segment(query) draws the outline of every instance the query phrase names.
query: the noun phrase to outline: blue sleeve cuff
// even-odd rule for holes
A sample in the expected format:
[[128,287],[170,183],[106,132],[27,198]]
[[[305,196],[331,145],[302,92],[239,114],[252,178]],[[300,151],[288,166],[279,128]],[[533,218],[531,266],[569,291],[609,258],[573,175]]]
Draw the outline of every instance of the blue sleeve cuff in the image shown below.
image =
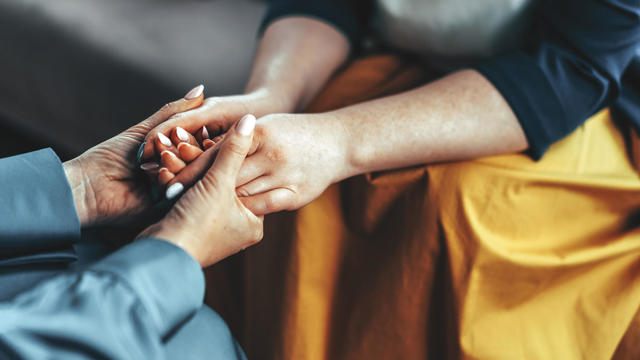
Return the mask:
[[132,287],[134,291],[141,300],[161,334],[165,335],[178,326],[202,306],[204,297],[205,287],[204,275],[198,262],[182,249],[166,241],[152,238],[145,238],[131,243],[90,267],[91,270],[109,272],[117,275]]
[[50,148],[41,150],[0,160],[0,230],[0,259],[47,250],[67,247],[80,238],[81,226],[77,215],[71,190],[60,160]]

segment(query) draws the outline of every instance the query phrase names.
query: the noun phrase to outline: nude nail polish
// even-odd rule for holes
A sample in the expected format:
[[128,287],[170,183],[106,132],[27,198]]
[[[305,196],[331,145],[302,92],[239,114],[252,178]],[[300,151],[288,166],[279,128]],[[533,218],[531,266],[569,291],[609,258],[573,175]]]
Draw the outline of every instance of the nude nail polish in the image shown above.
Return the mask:
[[167,199],[171,200],[181,193],[184,189],[184,185],[178,182],[179,183],[175,183],[168,188],[165,195]]
[[176,127],[176,133],[178,137],[180,140],[185,142],[189,141],[189,135],[187,132],[187,131],[180,127]]
[[172,146],[172,142],[171,141],[168,137],[161,133],[158,133],[158,137],[161,143],[166,146]]
[[251,134],[254,128],[256,123],[256,119],[254,115],[248,114],[247,114],[239,121],[237,125],[237,129],[238,133],[244,136],[247,136]]
[[204,85],[198,85],[187,93],[184,97],[187,101],[188,100],[194,99],[198,97],[202,94],[204,89]]
[[140,165],[140,168],[145,171],[149,171],[151,170],[158,169],[159,168],[159,164],[154,162],[147,162],[149,163],[144,163]]
[[160,153],[161,157],[162,156],[166,153],[168,155],[172,157],[176,157],[176,156],[173,152],[168,150],[165,150]]

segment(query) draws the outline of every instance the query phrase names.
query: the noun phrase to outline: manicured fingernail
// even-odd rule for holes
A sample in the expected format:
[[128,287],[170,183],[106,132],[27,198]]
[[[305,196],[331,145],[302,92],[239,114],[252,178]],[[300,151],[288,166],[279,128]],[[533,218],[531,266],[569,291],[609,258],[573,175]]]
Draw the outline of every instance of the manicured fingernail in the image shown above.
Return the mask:
[[140,146],[137,153],[137,163],[140,164],[141,164],[142,158],[143,152],[144,154],[144,149],[146,145],[146,141],[144,141]]
[[237,125],[237,129],[240,134],[244,136],[247,136],[251,134],[254,128],[256,123],[256,117],[250,114],[247,114],[239,121]]
[[172,142],[171,141],[168,137],[161,133],[158,133],[158,137],[161,143],[166,146],[172,146]]
[[168,150],[165,150],[160,153],[161,157],[162,156],[166,154],[172,157],[176,157],[176,156],[173,152]]
[[202,128],[202,137],[203,139],[207,139],[209,138],[209,134],[207,129],[204,125]]
[[187,141],[189,141],[189,135],[187,132],[187,131],[180,127],[176,127],[176,133],[179,139],[186,142]]
[[178,195],[184,190],[184,186],[181,183],[177,182],[179,183],[175,183],[169,187],[166,191],[166,195],[165,193],[166,198],[170,200],[174,198]]
[[187,101],[188,100],[194,99],[198,97],[202,94],[204,89],[204,85],[198,85],[187,93],[184,97]]
[[203,142],[203,146],[205,149],[205,150],[210,148],[211,147],[215,145],[215,142],[209,139],[205,139]]
[[140,165],[140,168],[145,171],[149,171],[151,170],[158,169],[159,168],[159,164],[154,162],[147,162],[149,163],[144,163]]

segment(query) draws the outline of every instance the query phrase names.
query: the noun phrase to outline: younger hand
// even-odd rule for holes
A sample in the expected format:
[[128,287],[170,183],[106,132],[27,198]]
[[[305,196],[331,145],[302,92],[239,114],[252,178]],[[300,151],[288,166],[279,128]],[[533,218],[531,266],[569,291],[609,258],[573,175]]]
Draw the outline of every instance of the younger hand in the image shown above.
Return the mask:
[[[261,215],[284,210],[295,210],[314,200],[331,184],[349,176],[352,171],[347,165],[346,146],[347,136],[343,127],[331,114],[296,115],[290,114],[275,114],[259,118],[249,155],[240,169],[236,183],[237,192],[242,202],[253,212]],[[187,165],[181,166],[179,171],[168,183],[169,189],[177,183],[188,187],[192,183],[208,168],[215,158],[216,145]]]

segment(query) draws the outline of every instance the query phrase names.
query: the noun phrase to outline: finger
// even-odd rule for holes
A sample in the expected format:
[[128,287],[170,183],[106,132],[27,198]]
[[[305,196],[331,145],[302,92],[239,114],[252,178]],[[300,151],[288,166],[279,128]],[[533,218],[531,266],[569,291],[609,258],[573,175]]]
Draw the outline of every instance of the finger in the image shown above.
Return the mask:
[[199,107],[203,103],[204,97],[204,85],[198,85],[187,93],[182,99],[167,104],[140,124],[146,129],[147,133],[145,139],[146,143],[142,151],[141,159],[150,159],[154,155],[156,150],[153,146],[157,143],[153,140],[156,136],[155,128],[162,123],[174,115],[180,113]]
[[172,181],[167,185],[170,186],[176,183],[181,183],[186,188],[190,187],[203,177],[203,176],[211,167],[214,162],[219,150],[219,144],[216,145],[206,150],[186,167],[180,171]]
[[248,183],[236,188],[236,194],[240,197],[248,197],[272,190],[278,187],[275,177],[261,176]]
[[189,163],[196,159],[203,151],[198,146],[194,146],[187,143],[180,143],[178,146],[178,150],[180,157],[184,162]]
[[201,144],[202,144],[204,140],[209,139],[210,139],[209,132],[206,126],[202,126],[202,128],[197,131],[196,130],[195,136],[197,141]]
[[159,132],[169,135],[171,131],[178,126],[190,133],[195,133],[202,128],[203,124],[207,126],[208,134],[212,137],[227,130],[231,124],[237,121],[241,116],[239,111],[241,106],[238,101],[222,102],[212,98],[204,100],[203,106],[178,114],[169,119],[165,122],[160,124],[147,135],[147,141],[154,138]]
[[239,198],[243,205],[257,216],[265,215],[276,212],[286,210],[295,209],[295,194],[287,188],[278,188],[273,190],[248,197],[243,197]]
[[166,168],[171,172],[175,174],[181,171],[186,165],[184,161],[179,158],[173,153],[165,150],[161,154],[161,160],[160,162],[162,166]]
[[175,144],[179,144],[183,142],[187,143],[194,146],[199,146],[199,144],[194,136],[182,128],[180,127],[175,127],[171,132],[170,137],[171,141]]
[[166,168],[160,168],[158,172],[158,183],[161,185],[165,185],[175,177],[176,176],[172,173]]
[[244,116],[236,125],[233,129],[228,132],[220,146],[219,152],[212,167],[205,176],[204,179],[215,180],[214,183],[227,184],[235,189],[236,178],[244,160],[252,144],[252,137],[256,122],[256,117],[250,114]]
[[223,140],[224,138],[224,134],[222,135],[217,136],[212,139],[215,143],[217,143]]
[[153,150],[159,153],[161,153],[166,150],[176,154],[178,153],[177,149],[173,143],[168,137],[161,133],[159,133],[154,142],[155,142],[155,150]]
[[236,187],[240,187],[264,175],[267,175],[267,172],[265,168],[267,163],[266,159],[258,154],[254,156],[250,156],[246,158],[240,170],[236,179]]
[[205,139],[203,142],[203,146],[205,150],[209,149],[210,148],[216,144],[213,140],[209,139]]

